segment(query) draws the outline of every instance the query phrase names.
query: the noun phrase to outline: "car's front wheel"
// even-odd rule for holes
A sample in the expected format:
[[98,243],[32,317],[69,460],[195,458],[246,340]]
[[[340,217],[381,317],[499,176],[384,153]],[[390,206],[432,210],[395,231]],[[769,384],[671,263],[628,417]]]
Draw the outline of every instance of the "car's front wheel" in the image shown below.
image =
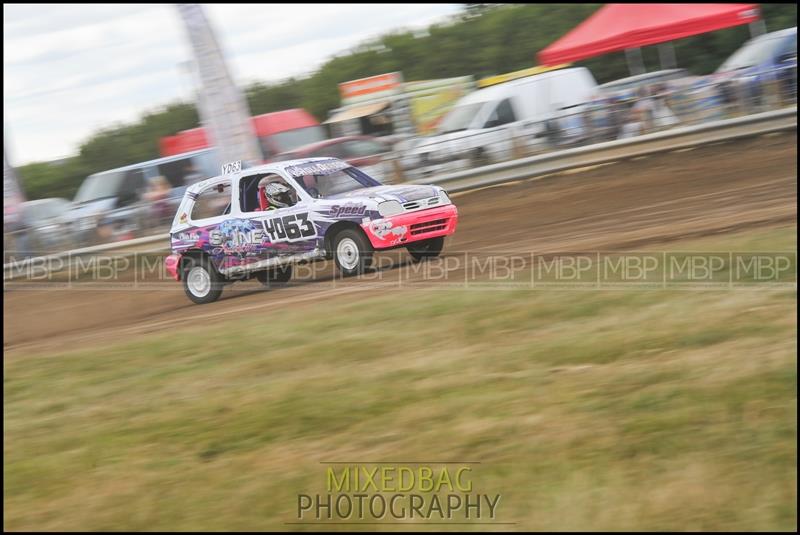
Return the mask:
[[414,260],[418,262],[425,259],[437,257],[442,251],[444,243],[444,237],[437,237],[412,243],[407,246],[408,251]]
[[338,233],[333,240],[333,256],[338,269],[345,276],[351,276],[363,273],[372,265],[374,249],[364,234],[358,230],[352,229],[347,229]]
[[185,267],[183,275],[183,282],[185,293],[190,300],[197,304],[204,304],[216,301],[220,296],[222,292],[223,286],[220,276],[207,258],[200,258],[188,257],[185,262]]

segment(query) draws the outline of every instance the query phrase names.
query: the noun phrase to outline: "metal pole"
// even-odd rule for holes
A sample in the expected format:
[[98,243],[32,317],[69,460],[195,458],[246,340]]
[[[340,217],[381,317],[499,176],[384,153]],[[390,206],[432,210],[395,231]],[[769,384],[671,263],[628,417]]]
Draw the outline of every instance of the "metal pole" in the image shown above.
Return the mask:
[[658,45],[659,57],[662,69],[675,68],[677,64],[674,49],[673,42],[668,42],[666,43],[662,43]]
[[645,69],[640,48],[635,48],[631,49],[625,49],[626,58],[631,75],[641,74],[645,72]]
[[749,22],[749,26],[751,38],[757,37],[766,33],[766,25],[764,19],[759,19],[750,23]]

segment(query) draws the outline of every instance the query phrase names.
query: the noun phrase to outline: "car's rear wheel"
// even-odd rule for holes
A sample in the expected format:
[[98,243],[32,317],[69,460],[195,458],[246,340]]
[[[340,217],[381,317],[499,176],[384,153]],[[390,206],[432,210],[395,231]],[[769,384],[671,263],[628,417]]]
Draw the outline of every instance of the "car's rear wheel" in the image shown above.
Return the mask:
[[192,301],[197,304],[206,304],[216,301],[222,293],[223,285],[221,278],[219,274],[207,258],[200,258],[190,257],[185,260],[183,276],[184,289],[187,296]]
[[425,259],[437,257],[442,251],[444,243],[444,237],[438,237],[412,243],[407,246],[407,250],[414,260],[418,262]]
[[257,280],[267,287],[272,287],[284,285],[286,283],[291,279],[292,273],[292,265],[284,265],[267,270],[259,271],[256,275]]
[[374,250],[365,235],[360,231],[353,229],[347,229],[338,233],[333,240],[333,256],[338,269],[345,276],[351,276],[363,273],[372,265]]

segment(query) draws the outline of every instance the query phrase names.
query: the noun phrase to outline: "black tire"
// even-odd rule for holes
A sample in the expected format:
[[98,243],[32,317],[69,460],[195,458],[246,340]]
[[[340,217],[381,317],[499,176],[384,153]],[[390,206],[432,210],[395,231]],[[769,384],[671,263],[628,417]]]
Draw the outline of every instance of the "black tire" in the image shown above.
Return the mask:
[[291,279],[292,273],[292,265],[286,265],[277,267],[267,270],[257,272],[256,275],[257,280],[262,283],[266,288],[285,285]]
[[332,242],[332,253],[337,267],[343,276],[353,276],[363,273],[372,266],[374,249],[364,234],[360,230],[350,229],[345,229],[336,234]]
[[444,237],[437,237],[409,244],[407,247],[408,252],[417,263],[425,259],[437,257],[442,251],[444,243]]
[[185,293],[190,300],[197,304],[207,304],[215,301],[220,297],[223,287],[222,277],[212,265],[209,259],[205,257],[187,257],[184,262],[184,268],[182,273],[182,277]]

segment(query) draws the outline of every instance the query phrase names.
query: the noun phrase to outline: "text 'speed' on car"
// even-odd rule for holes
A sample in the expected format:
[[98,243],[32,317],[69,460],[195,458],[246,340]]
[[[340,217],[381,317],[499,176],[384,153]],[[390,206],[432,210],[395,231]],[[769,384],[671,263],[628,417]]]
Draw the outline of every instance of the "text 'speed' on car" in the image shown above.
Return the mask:
[[187,295],[194,303],[213,303],[220,295],[224,284],[254,278],[265,284],[289,281],[295,262],[333,258],[339,271],[346,276],[359,274],[371,266],[373,251],[405,247],[416,261],[441,253],[445,236],[454,233],[458,217],[457,210],[443,189],[437,186],[409,185],[386,186],[350,164],[334,158],[312,158],[272,163],[242,170],[237,166],[228,166],[225,174],[196,183],[187,189],[173,221],[170,233],[172,254],[166,258],[166,269],[175,280],[182,281]]

